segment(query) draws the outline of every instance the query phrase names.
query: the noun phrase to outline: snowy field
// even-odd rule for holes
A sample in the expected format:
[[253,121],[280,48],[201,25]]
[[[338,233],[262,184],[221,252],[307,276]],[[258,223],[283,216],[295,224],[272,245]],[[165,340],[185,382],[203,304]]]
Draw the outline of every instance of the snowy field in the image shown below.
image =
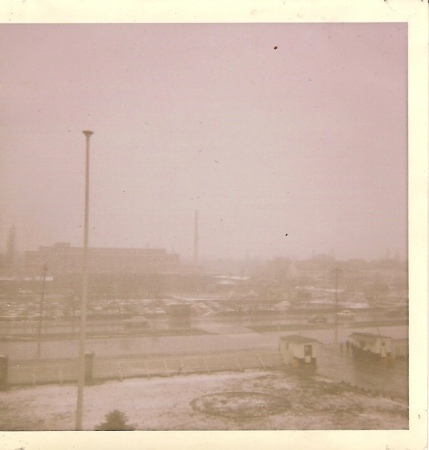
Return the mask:
[[[263,372],[248,371],[243,373],[225,373],[210,375],[175,376],[171,378],[129,379],[122,381],[113,381],[86,387],[84,395],[84,429],[92,430],[103,421],[106,414],[115,409],[122,411],[137,430],[330,430],[408,429],[408,407],[395,401],[351,388],[322,377],[277,371]],[[47,385],[36,387],[14,388],[0,394],[0,427],[1,431],[73,430],[75,421],[76,385]]]

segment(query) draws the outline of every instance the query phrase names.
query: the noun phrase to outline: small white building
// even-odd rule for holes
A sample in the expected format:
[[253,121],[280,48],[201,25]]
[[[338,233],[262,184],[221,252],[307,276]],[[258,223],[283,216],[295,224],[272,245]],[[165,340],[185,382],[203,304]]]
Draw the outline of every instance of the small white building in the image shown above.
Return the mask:
[[393,359],[394,355],[391,337],[379,334],[363,332],[356,332],[348,336],[346,345],[348,350],[350,348],[355,356],[369,357],[382,359]]
[[312,338],[298,335],[280,336],[280,341],[279,348],[285,364],[290,365],[293,367],[310,366],[314,366],[316,365],[318,349],[320,345],[320,342]]

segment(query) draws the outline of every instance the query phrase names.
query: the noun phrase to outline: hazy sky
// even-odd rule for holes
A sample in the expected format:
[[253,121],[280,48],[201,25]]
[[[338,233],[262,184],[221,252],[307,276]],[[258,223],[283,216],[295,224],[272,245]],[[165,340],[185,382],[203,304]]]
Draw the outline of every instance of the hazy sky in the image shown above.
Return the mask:
[[9,228],[15,223],[19,251],[63,241],[82,246],[85,129],[91,129],[90,245],[117,247],[164,247],[186,258],[192,254],[194,210],[200,210],[200,257],[262,257],[289,256],[304,257],[333,250],[338,258],[378,258],[388,249],[406,256],[407,224],[407,24],[329,24],[43,25],[0,25],[0,145],[1,195],[0,247],[4,250]]

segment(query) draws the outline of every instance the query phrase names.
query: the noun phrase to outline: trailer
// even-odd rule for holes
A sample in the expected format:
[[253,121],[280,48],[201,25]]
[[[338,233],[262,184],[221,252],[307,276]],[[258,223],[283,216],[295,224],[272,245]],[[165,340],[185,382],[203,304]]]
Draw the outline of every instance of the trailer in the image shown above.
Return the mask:
[[359,358],[375,359],[384,362],[391,362],[394,358],[394,354],[392,342],[392,337],[379,334],[364,332],[355,332],[348,336],[346,343],[346,348],[352,352],[354,357]]
[[280,339],[279,349],[285,363],[295,368],[302,367],[315,367],[317,360],[317,354],[320,342],[314,339],[308,337],[297,335],[281,336]]

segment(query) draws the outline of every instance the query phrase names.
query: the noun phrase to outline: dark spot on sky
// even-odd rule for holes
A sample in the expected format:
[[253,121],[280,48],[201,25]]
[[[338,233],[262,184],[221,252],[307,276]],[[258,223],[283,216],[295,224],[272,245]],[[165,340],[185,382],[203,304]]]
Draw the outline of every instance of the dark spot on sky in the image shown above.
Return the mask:
[[278,47],[276,46],[274,47],[275,51]]

